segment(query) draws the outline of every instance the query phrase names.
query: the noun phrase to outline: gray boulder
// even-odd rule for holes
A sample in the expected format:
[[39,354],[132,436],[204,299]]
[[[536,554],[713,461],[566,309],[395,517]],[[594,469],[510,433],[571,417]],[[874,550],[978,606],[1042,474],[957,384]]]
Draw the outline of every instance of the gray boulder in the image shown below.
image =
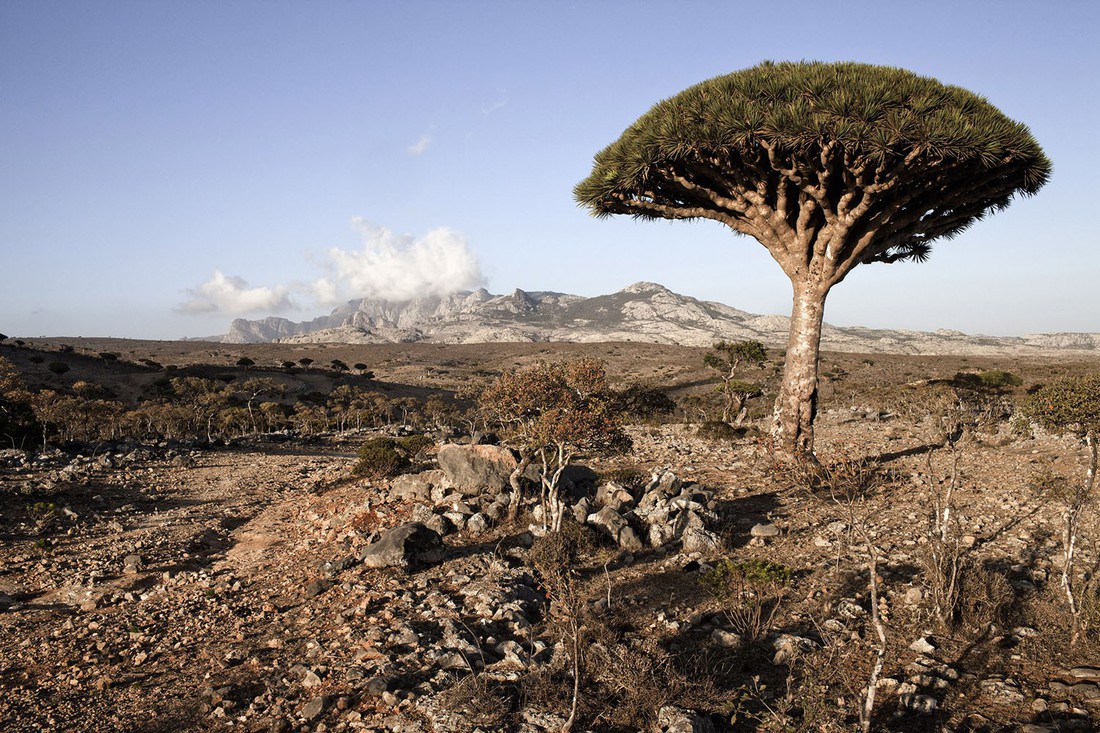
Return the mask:
[[366,547],[360,552],[360,559],[365,567],[397,567],[407,569],[412,569],[438,561],[442,556],[443,543],[440,534],[422,524],[414,522],[398,526],[385,532],[377,541]]
[[454,532],[455,528],[454,524],[446,517],[440,514],[434,514],[423,523],[431,530],[442,536],[445,536]]
[[432,489],[443,484],[444,480],[444,472],[440,470],[430,470],[414,474],[405,474],[395,477],[391,483],[389,494],[392,498],[410,501],[422,501],[426,502],[431,500]]
[[509,477],[519,463],[509,449],[500,446],[484,445],[457,445],[449,444],[441,447],[438,452],[437,460],[448,483],[455,489],[465,495],[471,496],[486,493],[499,493],[509,488]]
[[609,482],[600,486],[596,493],[595,500],[598,505],[610,507],[616,511],[620,511],[627,507],[633,506],[634,502],[634,496],[625,488],[620,485],[613,482]]
[[720,553],[724,548],[722,541],[717,535],[703,528],[690,527],[682,535],[682,550],[686,553],[698,553],[709,555]]
[[617,512],[609,507],[606,507],[587,517],[587,523],[602,529],[614,539],[618,545],[633,552],[642,549],[643,545],[625,519]]
[[489,530],[491,523],[487,515],[479,511],[468,518],[465,529],[470,533],[476,535],[482,534]]

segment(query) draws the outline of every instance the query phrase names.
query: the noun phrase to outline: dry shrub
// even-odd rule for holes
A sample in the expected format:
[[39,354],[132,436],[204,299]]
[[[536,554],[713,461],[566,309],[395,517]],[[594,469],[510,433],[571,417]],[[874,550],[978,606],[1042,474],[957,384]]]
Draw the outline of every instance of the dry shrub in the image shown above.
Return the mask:
[[453,685],[439,694],[438,701],[443,709],[453,714],[459,723],[459,727],[451,729],[458,733],[469,733],[489,727],[504,726],[511,711],[511,704],[507,693],[498,684],[482,675],[469,675],[460,679]]
[[793,459],[785,458],[771,451],[771,470],[777,480],[809,493],[817,498],[830,500],[836,504],[848,506],[870,498],[895,479],[893,474],[872,458],[854,456],[840,450],[835,456],[799,456]]
[[771,628],[773,620],[779,611],[792,580],[792,570],[786,566],[764,560],[734,561],[728,558],[720,561],[711,570],[700,577],[700,582],[719,603],[723,614],[735,632],[746,636],[751,643],[762,638]]
[[436,445],[435,441],[426,435],[420,434],[416,434],[401,437],[397,439],[397,449],[411,459],[423,458],[426,453]]
[[667,650],[654,637],[643,637],[629,640],[617,638],[607,628],[593,634],[599,640],[590,644],[585,655],[586,675],[594,689],[584,696],[589,703],[593,717],[597,716],[610,727],[621,730],[648,730],[653,727],[658,709],[663,705],[679,702],[689,686],[700,683],[699,677],[689,680],[681,671],[676,669]]
[[563,521],[560,530],[547,533],[535,541],[528,553],[526,561],[537,573],[541,581],[553,592],[563,590],[561,586],[566,583],[571,583],[576,576],[577,565],[580,558],[596,550],[596,539],[589,528],[574,521]]
[[960,565],[958,598],[954,618],[956,624],[980,630],[988,629],[992,624],[1003,624],[1006,613],[1015,596],[1012,588],[1003,572],[974,562],[965,562]]

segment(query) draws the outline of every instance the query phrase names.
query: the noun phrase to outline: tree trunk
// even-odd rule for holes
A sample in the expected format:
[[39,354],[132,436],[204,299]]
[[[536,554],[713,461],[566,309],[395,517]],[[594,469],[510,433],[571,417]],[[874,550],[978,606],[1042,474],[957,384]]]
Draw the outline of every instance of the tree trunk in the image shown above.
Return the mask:
[[783,380],[774,410],[773,438],[778,452],[789,457],[812,455],[814,440],[813,424],[817,408],[817,391],[820,341],[824,309],[828,287],[813,284],[795,283],[789,336],[784,368]]
[[521,452],[521,458],[517,466],[511,473],[509,477],[509,483],[512,490],[510,497],[507,518],[510,523],[515,520],[522,502],[523,489],[522,488],[521,479],[532,462],[532,455],[529,451],[525,450]]

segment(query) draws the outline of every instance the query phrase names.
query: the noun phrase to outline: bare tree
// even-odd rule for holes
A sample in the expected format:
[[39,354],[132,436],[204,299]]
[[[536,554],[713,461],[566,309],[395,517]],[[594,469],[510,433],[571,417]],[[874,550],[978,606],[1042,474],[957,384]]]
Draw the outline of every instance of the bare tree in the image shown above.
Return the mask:
[[1075,594],[1074,570],[1082,515],[1093,500],[1100,455],[1100,374],[1064,379],[1045,386],[1036,391],[1023,405],[1023,413],[1044,427],[1055,432],[1075,435],[1085,443],[1088,450],[1088,464],[1083,482],[1061,482],[1057,492],[1064,503],[1062,535],[1063,543],[1063,569],[1061,583],[1073,619],[1073,641],[1077,641],[1081,628],[1081,609]]

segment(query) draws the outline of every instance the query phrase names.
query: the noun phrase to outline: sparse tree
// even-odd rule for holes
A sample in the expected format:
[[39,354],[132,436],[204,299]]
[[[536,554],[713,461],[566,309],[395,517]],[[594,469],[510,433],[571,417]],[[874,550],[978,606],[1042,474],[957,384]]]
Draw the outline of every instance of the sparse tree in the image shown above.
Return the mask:
[[47,368],[55,375],[60,376],[70,371],[69,365],[63,362],[55,361],[49,364]]
[[17,368],[11,362],[0,356],[0,397],[12,391],[23,388],[23,384],[21,376]]
[[739,378],[738,373],[742,365],[762,366],[768,357],[762,342],[751,340],[730,343],[723,340],[715,343],[712,351],[704,355],[704,364],[718,373],[720,381],[718,390],[723,399],[723,422],[741,426],[747,413],[747,404],[749,399],[762,393],[759,386]]
[[553,531],[560,529],[564,506],[559,493],[561,474],[578,453],[610,454],[629,449],[630,441],[619,425],[618,404],[608,387],[603,362],[588,357],[555,364],[541,363],[525,369],[506,372],[482,392],[479,402],[482,409],[504,432],[508,443],[520,453],[520,461],[510,480],[512,492],[508,516],[515,517],[522,497],[521,477],[536,458],[540,465],[541,498],[546,526]]
[[170,383],[172,392],[188,415],[192,434],[199,435],[204,428],[207,441],[213,442],[213,430],[219,412],[228,406],[231,391],[214,380],[193,377],[171,378]]
[[294,407],[294,412],[290,419],[299,432],[310,435],[323,430],[327,427],[328,420],[324,409],[316,405],[299,402]]
[[712,219],[761,242],[792,282],[793,303],[782,385],[775,404],[773,433],[778,450],[787,455],[812,454],[817,395],[819,348],[826,296],[856,265],[873,262],[925,261],[935,240],[953,237],[987,214],[1007,207],[1016,194],[1034,195],[1049,178],[1052,166],[1028,130],[978,95],[902,69],[853,63],[768,63],[708,80],[654,106],[595,158],[593,173],[573,189],[576,199],[598,217],[621,213],[648,219]]
[[1080,608],[1075,592],[1074,571],[1082,514],[1093,500],[1100,456],[1100,374],[1060,380],[1040,388],[1023,403],[1023,414],[1055,433],[1075,435],[1084,442],[1088,450],[1088,464],[1083,481],[1053,482],[1057,493],[1064,504],[1062,533],[1063,547],[1063,569],[1061,583],[1073,618],[1073,638],[1075,642],[1080,631]]
[[282,397],[285,393],[285,386],[270,378],[262,377],[249,379],[239,386],[239,391],[245,398],[247,411],[253,432],[258,432],[258,426],[254,407],[260,397]]
[[304,368],[304,369],[309,370],[310,365],[315,361],[307,357],[303,357],[298,360],[298,364]]
[[24,386],[20,373],[10,361],[0,356],[0,433],[14,448],[29,437],[38,431],[32,406],[33,396]]
[[259,411],[265,432],[272,432],[284,428],[287,424],[287,417],[290,412],[290,408],[278,402],[264,402],[259,405]]
[[242,357],[237,360],[236,365],[245,369],[247,369],[255,365],[255,361],[248,357]]
[[438,395],[433,395],[424,403],[424,413],[435,429],[443,430],[451,427],[457,417],[457,411],[453,405]]

